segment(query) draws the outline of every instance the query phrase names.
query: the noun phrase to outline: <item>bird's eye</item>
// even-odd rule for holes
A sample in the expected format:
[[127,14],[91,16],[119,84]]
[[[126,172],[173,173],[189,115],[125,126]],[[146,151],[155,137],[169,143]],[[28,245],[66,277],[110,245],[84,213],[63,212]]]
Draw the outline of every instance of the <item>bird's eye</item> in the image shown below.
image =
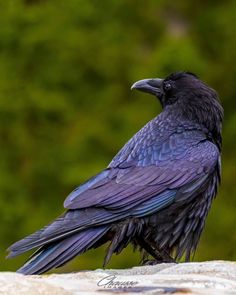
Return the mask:
[[170,91],[172,87],[171,83],[169,82],[165,82],[163,86],[164,90],[166,91]]

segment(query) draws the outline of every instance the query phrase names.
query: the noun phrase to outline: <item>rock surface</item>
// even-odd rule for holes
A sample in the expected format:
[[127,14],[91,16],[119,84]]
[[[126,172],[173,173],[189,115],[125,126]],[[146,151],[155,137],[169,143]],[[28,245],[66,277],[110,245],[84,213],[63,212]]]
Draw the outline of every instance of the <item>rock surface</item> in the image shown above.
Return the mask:
[[86,294],[93,295],[98,294],[102,295],[117,294],[156,294],[174,294],[178,295],[182,294],[186,295],[190,294],[194,294],[198,295],[203,294],[213,295],[230,294],[236,294],[236,262],[218,261],[213,261],[209,262],[172,264],[162,264],[150,266],[135,267],[131,269],[113,270],[109,270],[81,271],[76,273],[44,275],[38,276],[24,276],[20,274],[5,272],[0,273],[0,295],[21,295],[25,294],[34,295],[73,295]]

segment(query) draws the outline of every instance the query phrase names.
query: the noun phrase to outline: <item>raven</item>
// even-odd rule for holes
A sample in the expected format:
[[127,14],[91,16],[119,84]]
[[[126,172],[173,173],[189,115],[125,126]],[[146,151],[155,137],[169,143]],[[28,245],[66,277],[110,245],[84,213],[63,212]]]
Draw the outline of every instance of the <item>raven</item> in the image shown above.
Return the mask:
[[17,271],[24,274],[40,274],[56,267],[60,267],[73,258],[92,248],[96,248],[109,241],[109,245],[104,261],[104,267],[114,253],[119,254],[130,242],[143,253],[142,263],[147,262],[148,255],[154,257],[154,263],[178,261],[183,255],[188,262],[196,249],[213,199],[216,195],[221,176],[221,159],[223,110],[216,92],[199,79],[195,74],[188,72],[176,72],[163,79],[145,79],[134,83],[131,89],[135,89],[152,94],[158,98],[162,106],[162,112],[148,123],[129,140],[113,159],[107,168],[74,190],[65,200],[64,206],[67,210],[53,222],[36,232],[17,242],[8,249],[10,253],[8,257],[13,257],[34,248],[38,248],[28,261]]

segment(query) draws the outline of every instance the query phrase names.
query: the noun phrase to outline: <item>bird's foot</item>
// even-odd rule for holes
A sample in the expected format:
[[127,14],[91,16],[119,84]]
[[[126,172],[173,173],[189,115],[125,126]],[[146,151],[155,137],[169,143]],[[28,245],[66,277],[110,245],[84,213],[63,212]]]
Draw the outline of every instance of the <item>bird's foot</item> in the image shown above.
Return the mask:
[[163,263],[177,263],[176,260],[175,261],[172,257],[171,259],[156,260],[154,259],[150,260],[146,259],[147,260],[142,261],[142,266],[153,265],[155,265]]
[[160,261],[152,259],[153,260],[145,260],[142,262],[142,266],[154,265],[162,263],[162,261]]

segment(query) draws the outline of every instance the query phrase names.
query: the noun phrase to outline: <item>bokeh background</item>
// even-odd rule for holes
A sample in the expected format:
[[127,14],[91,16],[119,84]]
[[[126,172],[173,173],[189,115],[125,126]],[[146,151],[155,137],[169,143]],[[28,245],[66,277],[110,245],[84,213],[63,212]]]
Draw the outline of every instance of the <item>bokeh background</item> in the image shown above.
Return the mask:
[[[235,166],[236,118],[236,30],[235,22],[236,1],[205,1],[109,0],[9,0],[0,2],[0,219],[0,270],[14,270],[21,265],[28,255],[11,260],[5,260],[6,248],[15,241],[45,225],[62,212],[62,205],[65,198],[76,186],[105,167],[116,153],[131,136],[160,111],[160,106],[155,98],[141,93],[129,91],[131,84],[140,79],[150,77],[163,77],[174,71],[187,70],[194,72],[218,91],[225,109],[222,186],[210,212],[200,246],[195,256],[195,260],[225,259],[236,260],[236,234],[235,230],[236,218],[236,170]],[[63,267],[58,272],[101,267],[105,248],[89,252]],[[125,252],[113,258],[108,267],[121,268],[137,264],[140,258],[138,253],[133,253],[130,247]]]

